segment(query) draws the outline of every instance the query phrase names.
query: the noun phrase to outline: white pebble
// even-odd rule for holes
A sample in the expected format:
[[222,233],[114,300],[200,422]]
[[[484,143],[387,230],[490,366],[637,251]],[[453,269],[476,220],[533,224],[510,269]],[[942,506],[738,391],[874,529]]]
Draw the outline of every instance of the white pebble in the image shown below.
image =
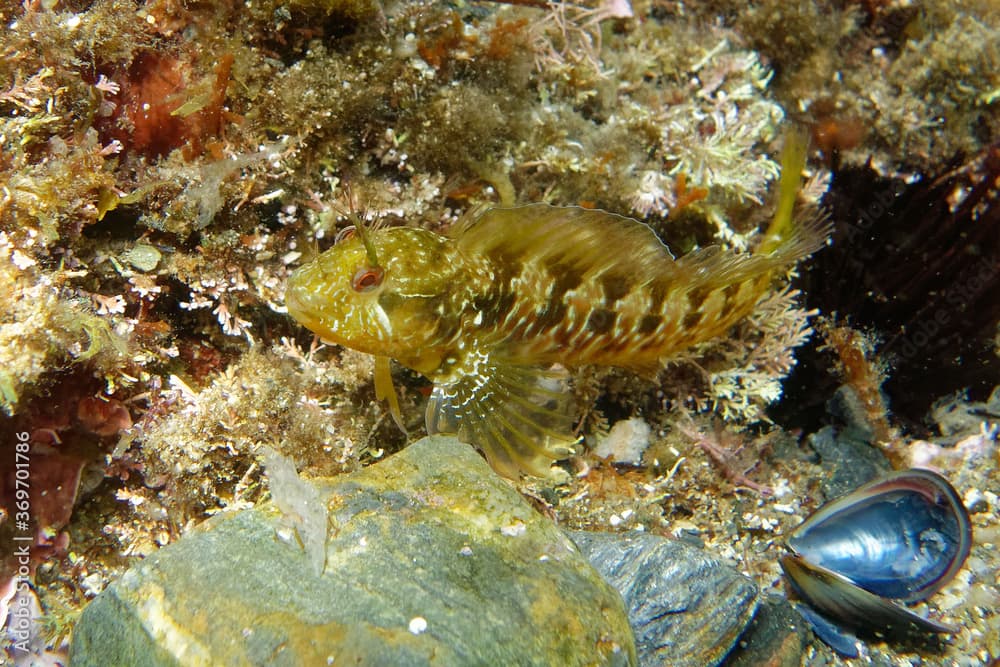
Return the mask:
[[421,634],[427,630],[428,624],[425,618],[417,616],[410,620],[409,625],[409,630],[412,634],[417,635]]
[[603,459],[610,457],[613,462],[637,465],[641,463],[643,453],[650,445],[652,433],[650,426],[641,418],[631,418],[616,422],[606,437],[601,439],[594,448],[595,455]]
[[974,514],[984,512],[989,509],[989,503],[982,491],[976,488],[969,488],[963,498],[963,502],[968,512]]

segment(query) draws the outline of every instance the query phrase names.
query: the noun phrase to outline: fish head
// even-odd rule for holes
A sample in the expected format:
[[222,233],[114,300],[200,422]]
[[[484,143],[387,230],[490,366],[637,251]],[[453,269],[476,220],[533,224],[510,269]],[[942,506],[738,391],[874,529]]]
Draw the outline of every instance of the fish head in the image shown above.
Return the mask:
[[291,316],[324,339],[365,353],[392,357],[420,372],[440,362],[432,358],[444,339],[454,334],[461,308],[456,304],[468,282],[463,263],[457,259],[453,244],[446,238],[423,229],[400,227],[366,232],[368,243],[358,234],[341,241],[290,275],[286,292],[286,305]]

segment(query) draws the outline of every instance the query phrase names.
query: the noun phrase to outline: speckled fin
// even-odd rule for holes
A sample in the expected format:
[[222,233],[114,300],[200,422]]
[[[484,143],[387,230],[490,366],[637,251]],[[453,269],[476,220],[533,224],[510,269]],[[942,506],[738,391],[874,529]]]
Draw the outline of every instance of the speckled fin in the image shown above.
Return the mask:
[[426,410],[427,433],[452,433],[481,449],[494,469],[505,476],[516,480],[523,473],[544,477],[553,477],[552,463],[571,454],[577,439],[572,435],[573,403],[568,382],[568,372],[560,368],[543,368],[500,364],[488,366],[453,383],[435,385]]
[[494,208],[462,226],[454,233],[459,249],[470,255],[498,257],[520,264],[534,259],[546,265],[558,265],[592,277],[620,264],[626,257],[630,276],[636,283],[645,283],[674,270],[673,256],[650,228],[641,222],[604,211],[574,207],[558,207],[545,204],[531,204],[512,208]]

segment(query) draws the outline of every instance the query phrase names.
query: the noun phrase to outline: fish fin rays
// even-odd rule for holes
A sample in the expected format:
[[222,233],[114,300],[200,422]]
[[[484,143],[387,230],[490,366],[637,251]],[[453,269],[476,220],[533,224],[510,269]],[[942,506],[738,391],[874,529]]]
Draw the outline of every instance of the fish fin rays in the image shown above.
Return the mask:
[[775,249],[763,252],[735,253],[724,250],[718,246],[712,246],[690,252],[676,261],[677,269],[690,277],[690,289],[714,289],[768,276],[787,269],[824,246],[831,230],[828,218],[821,212],[812,212],[800,221],[784,243]]
[[789,223],[781,226],[780,233],[770,230],[759,251],[752,253],[735,253],[713,246],[694,251],[676,260],[650,227],[642,222],[600,210],[533,204],[511,208],[493,208],[458,225],[453,235],[460,252],[469,256],[502,257],[518,265],[535,260],[546,266],[560,265],[579,274],[581,282],[594,279],[612,270],[622,257],[628,257],[628,278],[635,284],[690,282],[692,288],[713,289],[746,280],[761,279],[785,269],[822,247],[830,234],[830,223],[823,213],[804,211]]
[[776,261],[767,255],[729,252],[718,246],[710,246],[689,253],[678,260],[678,264],[689,278],[689,290],[714,289],[740,283],[747,280],[768,275],[778,266],[787,263],[783,261]]
[[393,384],[391,375],[390,358],[378,355],[375,359],[375,371],[374,375],[375,391],[377,400],[387,400],[391,417],[405,435],[409,436],[403,420],[397,394]]
[[577,440],[572,434],[574,406],[569,388],[569,373],[563,369],[490,363],[476,373],[467,375],[454,382],[435,385],[426,409],[427,433],[451,433],[479,448],[496,471],[515,480],[521,472],[550,478],[558,474],[551,467],[553,462],[571,455]]
[[673,256],[649,226],[639,221],[601,210],[572,207],[560,207],[543,204],[530,204],[512,208],[494,208],[459,226],[454,235],[460,250],[470,256],[492,256],[498,251],[520,263],[538,259],[545,264],[559,264],[577,269],[581,274],[598,275],[617,263],[622,256],[629,257],[629,275],[639,282],[654,279],[673,272]]

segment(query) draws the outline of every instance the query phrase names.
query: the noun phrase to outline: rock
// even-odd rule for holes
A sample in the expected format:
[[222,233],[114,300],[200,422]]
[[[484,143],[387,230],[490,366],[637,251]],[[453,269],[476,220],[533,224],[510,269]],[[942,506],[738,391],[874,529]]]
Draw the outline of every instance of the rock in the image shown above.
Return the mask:
[[825,497],[829,500],[839,497],[890,470],[891,466],[881,452],[866,442],[853,438],[844,431],[838,431],[834,426],[825,426],[815,433],[808,436],[807,443],[819,456],[823,467],[827,472],[821,479],[821,486]]
[[874,443],[877,426],[870,421],[867,407],[855,389],[849,385],[840,385],[827,402],[827,412],[842,425],[839,430],[849,439],[867,443]]
[[606,583],[567,537],[534,510],[469,447],[450,437],[425,438],[385,461],[356,473],[315,483],[330,516],[324,567],[319,575],[286,518],[272,505],[219,515],[131,569],[88,605],[75,629],[71,656],[74,667],[97,665],[314,665],[339,664],[432,665],[635,665],[634,642],[620,595]]
[[842,496],[891,468],[883,454],[866,442],[855,439],[831,426],[825,426],[807,437],[807,444],[819,455],[822,466],[826,472],[820,482],[825,498],[829,500]]
[[568,533],[595,567],[621,594],[624,599],[635,636],[640,665],[651,666],[702,667],[719,663],[729,651],[752,618],[757,607],[758,590],[754,582],[700,549],[682,542],[644,533],[611,534],[576,531]]
[[751,624],[733,652],[725,661],[725,667],[797,667],[802,664],[804,653],[809,641],[809,634],[806,623],[787,600],[777,595],[770,595],[763,600]]
[[161,260],[162,256],[158,249],[151,245],[139,243],[125,252],[121,257],[137,269],[144,272],[150,272],[154,271]]
[[650,444],[652,436],[652,429],[643,419],[636,417],[620,420],[613,425],[607,435],[598,437],[597,442],[593,450],[594,455],[602,459],[609,459],[615,463],[634,465],[639,465],[642,460],[643,454]]
[[865,407],[856,393],[851,387],[844,385],[836,391],[827,403],[827,411],[839,423],[835,426],[826,426],[807,438],[808,445],[820,456],[822,466],[830,472],[822,478],[821,484],[825,497],[829,500],[843,495],[882,474],[891,470],[892,466],[883,452],[873,445],[875,427],[869,422]]

